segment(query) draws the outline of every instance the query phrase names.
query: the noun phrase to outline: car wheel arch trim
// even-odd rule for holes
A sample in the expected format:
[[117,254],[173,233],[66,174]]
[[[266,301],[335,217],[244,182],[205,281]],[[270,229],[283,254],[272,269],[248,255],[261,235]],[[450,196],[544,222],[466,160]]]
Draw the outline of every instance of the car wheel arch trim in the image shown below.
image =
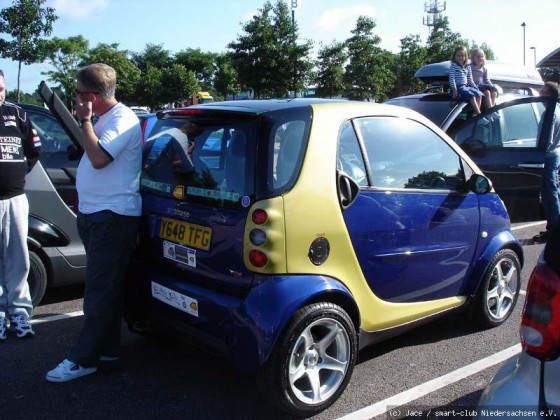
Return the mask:
[[[260,350],[258,358],[252,370],[256,370],[266,362],[283,332],[296,312],[306,306],[319,302],[327,302],[340,306],[348,314],[354,325],[357,335],[361,320],[357,304],[350,291],[337,279],[321,275],[285,275],[283,276],[275,276],[275,279],[265,279],[260,286],[254,288],[245,303],[247,313],[251,316],[260,318],[260,324],[266,326],[261,331],[262,336],[269,339],[263,340],[263,346]],[[283,295],[275,301],[282,302],[281,309],[270,304],[271,299],[262,299],[263,294],[268,295],[272,294]]]
[[[485,250],[480,255],[472,271],[464,294],[473,297],[476,293],[488,268],[496,254],[503,249],[510,249],[517,254],[520,264],[521,269],[524,263],[524,259],[523,250],[516,241],[512,233],[507,231],[504,231],[499,234],[493,236],[488,244],[485,245]],[[478,278],[479,283],[475,283]]]

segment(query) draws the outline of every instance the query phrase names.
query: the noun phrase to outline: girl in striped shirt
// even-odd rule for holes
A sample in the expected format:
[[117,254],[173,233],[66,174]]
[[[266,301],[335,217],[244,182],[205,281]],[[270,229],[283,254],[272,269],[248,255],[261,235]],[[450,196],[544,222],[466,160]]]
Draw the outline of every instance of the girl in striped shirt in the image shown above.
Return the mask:
[[480,114],[480,110],[483,94],[476,86],[472,77],[471,67],[467,64],[468,58],[468,54],[465,46],[458,46],[454,51],[449,71],[449,81],[451,92],[453,98],[462,101],[469,102],[472,107],[474,116]]

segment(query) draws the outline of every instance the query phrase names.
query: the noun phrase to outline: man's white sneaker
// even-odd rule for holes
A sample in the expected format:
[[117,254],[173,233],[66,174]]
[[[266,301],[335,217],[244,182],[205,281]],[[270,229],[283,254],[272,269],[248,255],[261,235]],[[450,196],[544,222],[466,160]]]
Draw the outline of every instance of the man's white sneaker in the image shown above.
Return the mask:
[[29,321],[28,317],[25,315],[11,315],[10,318],[10,330],[15,333],[16,333],[18,338],[22,338],[27,336],[31,337],[35,334]]
[[7,331],[8,327],[7,326],[7,322],[5,318],[3,317],[1,318],[0,319],[0,340],[5,340],[7,336]]
[[46,376],[46,380],[52,382],[63,382],[70,381],[89,374],[95,373],[98,367],[84,367],[67,359],[66,359],[57,366],[57,367],[48,372]]

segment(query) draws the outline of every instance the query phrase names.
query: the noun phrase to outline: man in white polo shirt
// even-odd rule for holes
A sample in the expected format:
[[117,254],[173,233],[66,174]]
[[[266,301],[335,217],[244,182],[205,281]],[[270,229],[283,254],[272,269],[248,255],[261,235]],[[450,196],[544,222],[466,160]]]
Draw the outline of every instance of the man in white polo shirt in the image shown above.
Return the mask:
[[[76,114],[82,128],[85,152],[78,167],[77,176],[77,187],[79,200],[78,229],[85,248],[87,257],[86,282],[84,300],[84,324],[77,340],[64,361],[46,375],[47,380],[53,382],[65,382],[96,372],[99,362],[119,360],[120,352],[120,343],[124,282],[124,276],[135,242],[141,208],[141,198],[139,192],[139,181],[141,166],[141,131],[139,121],[134,112],[115,99],[116,75],[114,68],[99,62],[82,68],[77,75]],[[94,127],[92,121],[93,113],[99,117]]]

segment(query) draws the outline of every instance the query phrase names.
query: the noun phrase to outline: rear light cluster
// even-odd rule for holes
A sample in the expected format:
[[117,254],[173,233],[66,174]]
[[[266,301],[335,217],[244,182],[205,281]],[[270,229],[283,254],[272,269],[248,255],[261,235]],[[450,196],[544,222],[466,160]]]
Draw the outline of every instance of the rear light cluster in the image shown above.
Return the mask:
[[550,265],[538,264],[532,272],[529,282],[525,305],[523,312],[520,332],[523,350],[537,358],[550,360],[560,356],[560,276]]
[[[268,260],[267,254],[260,249],[251,249],[249,252],[249,261],[255,268],[262,268],[267,264]],[[267,237],[265,230],[258,228],[253,228],[249,233],[249,240],[252,246],[260,247],[266,243]],[[264,225],[268,219],[268,215],[266,211],[262,209],[256,209],[251,213],[251,218],[254,224],[258,226]]]

